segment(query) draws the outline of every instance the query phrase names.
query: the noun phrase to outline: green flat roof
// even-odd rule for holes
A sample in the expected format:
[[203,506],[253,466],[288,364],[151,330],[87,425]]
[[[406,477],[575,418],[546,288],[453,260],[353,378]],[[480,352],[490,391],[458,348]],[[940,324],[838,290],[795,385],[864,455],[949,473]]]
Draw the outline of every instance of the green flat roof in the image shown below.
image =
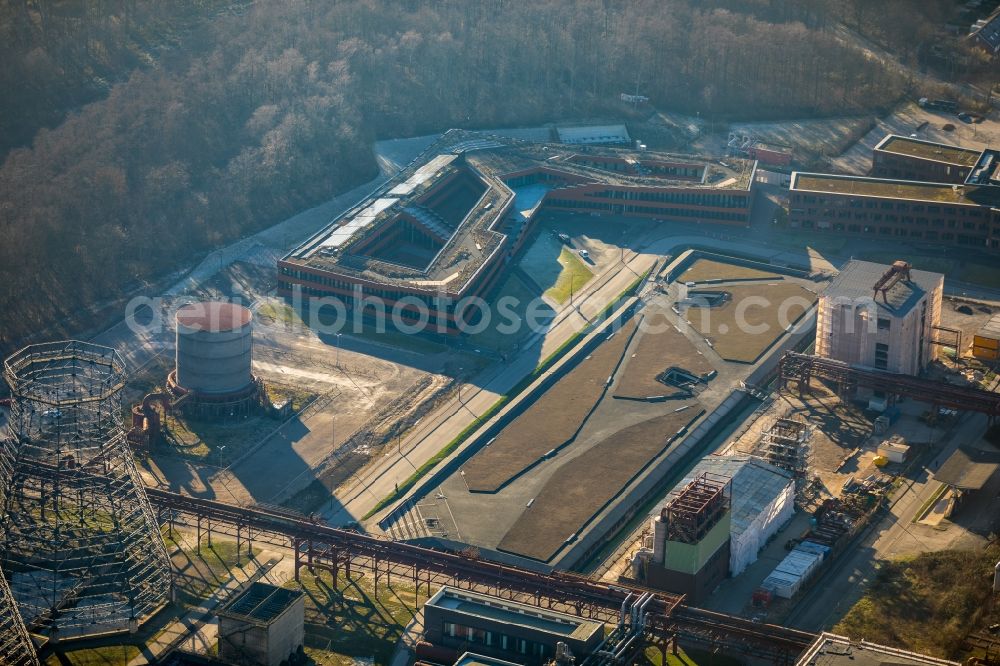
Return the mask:
[[794,177],[791,189],[801,191],[874,197],[968,205],[996,205],[995,197],[975,186],[954,186],[950,184],[926,183],[919,182],[826,174],[798,173]]
[[879,149],[883,151],[917,158],[969,167],[975,166],[982,151],[915,139],[907,137],[893,135],[889,137]]

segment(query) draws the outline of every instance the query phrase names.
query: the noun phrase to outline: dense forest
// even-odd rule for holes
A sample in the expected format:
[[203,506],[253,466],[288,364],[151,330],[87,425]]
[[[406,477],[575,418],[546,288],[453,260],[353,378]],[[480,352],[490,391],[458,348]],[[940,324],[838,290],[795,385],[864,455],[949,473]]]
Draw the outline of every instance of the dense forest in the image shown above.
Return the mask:
[[616,95],[637,90],[658,107],[717,117],[782,117],[864,112],[887,108],[906,91],[907,78],[838,38],[834,29],[841,19],[908,57],[907,48],[937,21],[939,3],[916,0],[815,0],[532,0],[387,0],[244,2],[125,0],[8,0],[0,10],[0,84],[7,93],[0,102],[0,133],[5,136],[0,192],[0,345],[17,342],[31,331],[160,276],[201,253],[270,224],[376,175],[370,141],[461,127],[486,127],[622,114]]

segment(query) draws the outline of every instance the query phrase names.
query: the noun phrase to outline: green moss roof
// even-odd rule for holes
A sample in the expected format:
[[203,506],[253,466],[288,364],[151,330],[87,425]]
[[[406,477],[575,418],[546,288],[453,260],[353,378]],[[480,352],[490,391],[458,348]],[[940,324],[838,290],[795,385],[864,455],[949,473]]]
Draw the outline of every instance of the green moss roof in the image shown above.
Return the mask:
[[975,205],[983,205],[976,197],[977,190],[976,186],[960,186],[956,188],[949,184],[941,184],[847,176],[838,176],[823,174],[803,174],[799,173],[791,188],[795,190],[920,201]]
[[918,140],[900,136],[893,136],[879,149],[883,151],[912,157],[969,167],[975,165],[982,151],[969,149],[943,144]]

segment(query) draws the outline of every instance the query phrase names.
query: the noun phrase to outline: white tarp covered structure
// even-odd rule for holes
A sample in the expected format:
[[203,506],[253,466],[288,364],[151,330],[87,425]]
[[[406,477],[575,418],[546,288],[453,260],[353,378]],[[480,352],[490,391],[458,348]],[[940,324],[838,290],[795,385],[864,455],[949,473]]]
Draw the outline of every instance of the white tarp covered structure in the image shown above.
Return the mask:
[[794,514],[795,483],[791,473],[755,457],[743,455],[731,456],[708,455],[696,465],[687,476],[671,491],[671,495],[678,492],[694,479],[707,472],[731,478],[731,515],[730,576],[737,576],[756,560],[758,554],[770,537],[782,528]]

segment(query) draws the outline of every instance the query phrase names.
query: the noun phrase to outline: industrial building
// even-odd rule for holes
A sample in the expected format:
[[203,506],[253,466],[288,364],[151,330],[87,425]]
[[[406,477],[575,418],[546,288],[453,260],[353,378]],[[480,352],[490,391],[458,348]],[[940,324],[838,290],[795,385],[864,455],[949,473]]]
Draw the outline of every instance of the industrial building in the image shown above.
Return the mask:
[[1000,452],[968,446],[961,446],[943,462],[933,475],[935,480],[950,487],[953,500],[952,511],[956,510],[972,494],[983,490],[1000,467]]
[[908,263],[899,260],[890,266],[865,261],[853,260],[846,264],[820,297],[817,314],[816,355],[845,362],[852,365],[861,365],[900,374],[917,375],[934,359],[935,332],[940,325],[944,275],[912,269]]
[[993,362],[1000,360],[1000,315],[995,315],[978,331],[974,334],[973,338],[972,353],[974,357],[982,361]]
[[265,397],[263,381],[252,373],[253,345],[252,313],[244,306],[224,302],[210,301],[187,304],[175,313],[176,341],[175,366],[165,379],[166,389],[150,393],[131,409],[132,423],[125,437],[134,449],[151,449],[159,443],[164,433],[162,426],[167,413],[177,411],[199,418],[228,419],[248,416],[260,407]]
[[917,239],[937,243],[995,250],[1000,248],[1000,191],[994,186],[964,185],[883,179],[859,176],[793,172],[791,181],[789,221],[791,226],[823,232],[837,232],[878,238]]
[[895,666],[958,666],[958,662],[932,657],[906,650],[877,644],[862,640],[853,640],[841,635],[824,632],[818,636],[813,644],[800,655],[794,666],[878,666],[891,664]]
[[977,21],[971,26],[970,31],[967,37],[970,43],[977,48],[981,49],[992,56],[996,56],[1000,51],[1000,8],[999,8],[987,17]]
[[964,183],[979,160],[983,151],[891,134],[883,138],[873,149],[873,162],[871,176],[879,178],[959,184]]
[[[735,158],[725,165],[690,156],[586,145],[542,144],[451,130],[391,180],[279,261],[279,294],[287,297],[330,298],[341,306],[338,315],[378,322],[400,321],[407,332],[423,331],[451,335],[461,332],[463,323],[475,324],[481,314],[476,308],[463,308],[463,298],[487,296],[507,263],[528,237],[539,208],[654,219],[661,221],[698,221],[741,226],[749,225],[755,162]],[[568,130],[559,130],[564,141],[573,138]]]
[[284,663],[304,645],[304,619],[305,597],[303,592],[283,588],[260,582],[254,582],[233,597],[218,611],[219,623],[219,658],[226,663],[242,666],[278,666]]
[[875,237],[917,240],[991,250],[1000,249],[1000,151],[989,149],[980,151],[889,134],[874,148],[872,176],[845,175],[793,172],[790,187],[789,222],[791,226],[823,232],[835,232]]
[[678,493],[696,479],[706,474],[716,478],[728,478],[731,485],[729,576],[737,576],[756,560],[759,552],[771,537],[785,525],[794,513],[795,483],[794,476],[788,471],[753,456],[745,455],[724,456],[720,455],[709,455],[702,459],[680,483],[671,491],[671,496]]
[[563,643],[577,659],[590,654],[604,639],[604,623],[468,591],[443,586],[423,607],[424,638],[435,646],[454,650],[458,653],[469,651],[522,664],[539,665],[555,657],[558,643]]
[[773,596],[788,599],[793,598],[801,588],[819,569],[831,550],[830,546],[811,540],[804,540],[796,545],[771,572],[763,581],[755,594],[755,598],[768,604]]
[[563,127],[556,128],[556,133],[560,143],[572,145],[626,145],[631,143],[631,138],[625,125],[595,126]]
[[652,547],[645,552],[639,578],[640,582],[650,587],[685,595],[695,603],[705,599],[729,573],[731,542],[731,478],[705,472],[686,483],[670,499],[653,521]]

